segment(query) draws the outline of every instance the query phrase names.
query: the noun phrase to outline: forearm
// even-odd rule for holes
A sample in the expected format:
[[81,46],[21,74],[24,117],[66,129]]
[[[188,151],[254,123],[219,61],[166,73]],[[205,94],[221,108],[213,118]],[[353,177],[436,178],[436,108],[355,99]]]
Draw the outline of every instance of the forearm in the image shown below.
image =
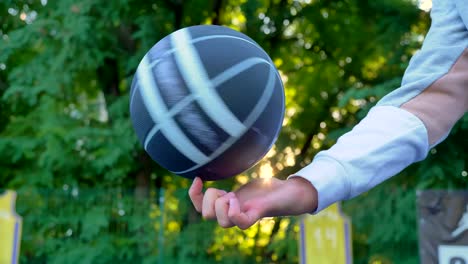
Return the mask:
[[428,131],[429,144],[432,146],[443,140],[457,121],[468,111],[468,48],[462,54],[448,73],[438,80],[416,97],[400,107],[413,114],[423,121]]

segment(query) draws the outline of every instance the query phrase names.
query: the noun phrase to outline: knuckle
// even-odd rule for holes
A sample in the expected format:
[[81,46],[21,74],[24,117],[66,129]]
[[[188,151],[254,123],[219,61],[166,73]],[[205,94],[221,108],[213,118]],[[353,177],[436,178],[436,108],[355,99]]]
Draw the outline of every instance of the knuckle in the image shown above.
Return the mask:
[[238,225],[239,228],[243,230],[249,229],[248,228],[252,225],[245,223],[241,223],[243,224]]
[[212,212],[202,211],[202,217],[206,220],[211,220],[215,218],[214,214]]
[[216,189],[212,187],[209,187],[209,189],[208,187],[206,191],[209,192],[214,192]]
[[227,228],[232,227],[232,224],[228,221],[218,221],[218,224],[223,228]]
[[190,191],[188,192],[190,199],[191,197],[192,202],[195,196],[196,198],[196,194],[194,192]]
[[189,196],[192,196],[197,193],[195,191],[191,186],[188,191]]
[[220,197],[216,199],[215,204],[216,208],[222,208],[226,205],[227,201],[224,197]]
[[205,190],[205,195],[210,196],[211,196],[216,193],[216,189],[211,187],[209,188],[207,188],[206,192]]

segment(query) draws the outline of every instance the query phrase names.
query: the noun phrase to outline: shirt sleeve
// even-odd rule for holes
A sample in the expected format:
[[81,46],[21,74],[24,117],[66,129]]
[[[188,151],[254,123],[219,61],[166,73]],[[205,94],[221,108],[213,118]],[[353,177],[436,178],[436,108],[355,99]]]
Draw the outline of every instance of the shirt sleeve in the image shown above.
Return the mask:
[[364,119],[349,132],[339,138],[336,144],[328,150],[319,152],[311,163],[290,177],[303,177],[313,184],[318,194],[318,206],[315,213],[324,209],[333,203],[355,197],[398,173],[411,164],[425,159],[430,148],[444,139],[457,119],[465,113],[468,105],[466,83],[468,83],[468,52],[464,52],[468,46],[468,31],[453,0],[435,0],[431,14],[432,24],[420,51],[413,56],[403,78],[401,87],[384,97],[368,114]]
[[378,106],[373,108],[365,118],[348,133],[339,138],[338,142],[330,149],[318,153],[311,164],[305,167],[294,175],[303,177],[312,183],[318,192],[318,206],[317,213],[337,201],[349,199],[373,187],[399,172],[412,163],[425,159],[429,148],[426,129],[421,120],[405,110],[391,106]]

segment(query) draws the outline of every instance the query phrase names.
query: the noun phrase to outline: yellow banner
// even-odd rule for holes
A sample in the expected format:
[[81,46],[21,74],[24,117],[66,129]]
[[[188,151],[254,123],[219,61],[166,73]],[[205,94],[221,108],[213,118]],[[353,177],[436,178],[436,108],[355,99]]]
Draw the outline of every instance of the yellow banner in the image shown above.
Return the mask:
[[22,218],[16,214],[15,206],[16,198],[16,192],[12,191],[7,191],[0,195],[0,264],[14,264],[18,263],[20,246],[21,231],[22,225]]
[[351,224],[349,218],[340,212],[339,204],[334,204],[316,215],[307,215],[301,220],[300,229],[300,264],[352,264]]

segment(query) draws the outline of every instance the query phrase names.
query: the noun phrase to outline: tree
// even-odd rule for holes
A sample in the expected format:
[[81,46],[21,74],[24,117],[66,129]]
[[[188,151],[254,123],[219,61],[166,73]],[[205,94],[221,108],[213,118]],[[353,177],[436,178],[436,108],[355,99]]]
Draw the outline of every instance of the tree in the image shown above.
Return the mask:
[[[242,31],[258,42],[271,56],[283,77],[286,97],[286,115],[280,137],[267,157],[249,171],[232,179],[211,184],[230,189],[251,178],[277,176],[283,178],[307,164],[317,152],[332,145],[337,137],[352,127],[380,97],[397,87],[410,57],[419,47],[429,24],[429,16],[410,1],[400,0],[362,2],[357,0],[325,1],[266,0],[258,1],[223,0],[199,1],[162,0],[76,1],[52,1],[8,0],[0,3],[0,86],[0,188],[12,188],[19,192],[18,210],[25,218],[22,252],[22,263],[64,263],[153,262],[164,260],[171,263],[209,263],[221,260],[226,263],[266,262],[289,263],[297,260],[296,226],[293,218],[266,219],[248,230],[222,230],[213,223],[202,221],[188,202],[187,191],[190,182],[169,173],[150,160],[137,141],[129,121],[128,106],[129,86],[139,61],[154,43],[176,29],[195,24],[221,24]],[[432,187],[466,188],[468,181],[461,173],[466,170],[466,133],[468,122],[466,116],[453,131],[448,140],[432,151],[428,160],[416,165],[374,190],[345,204],[345,209],[353,219],[356,264],[375,258],[400,263],[417,261],[416,250],[415,189]],[[362,208],[374,208],[371,212]]]

